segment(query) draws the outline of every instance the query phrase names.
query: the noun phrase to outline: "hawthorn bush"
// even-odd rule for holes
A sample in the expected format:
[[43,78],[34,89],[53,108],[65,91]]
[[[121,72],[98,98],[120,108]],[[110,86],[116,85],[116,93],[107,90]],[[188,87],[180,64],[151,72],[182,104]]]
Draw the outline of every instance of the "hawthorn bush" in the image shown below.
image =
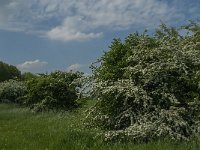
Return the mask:
[[50,75],[45,75],[35,78],[33,78],[27,81],[27,86],[28,92],[26,96],[24,98],[24,103],[35,110],[36,111],[50,110],[50,109],[54,110],[63,109],[68,110],[77,107],[77,91],[76,89],[79,85],[72,84],[75,79],[79,78],[82,74],[78,72],[77,73],[56,71],[58,72],[51,73]]
[[10,79],[12,80],[8,80],[0,83],[0,102],[7,102],[20,103],[20,98],[24,96],[27,92],[27,90],[26,86],[23,82],[14,80]]
[[167,138],[177,140],[187,140],[199,133],[200,133],[200,73],[200,27],[198,23],[192,23],[181,28],[189,33],[185,35],[180,35],[178,30],[162,24],[154,36],[148,36],[145,31],[142,35],[137,33],[129,35],[123,43],[119,39],[115,39],[111,45],[109,51],[104,54],[99,60],[100,66],[93,68],[92,94],[99,99],[96,105],[89,110],[87,118],[88,124],[96,127],[100,127],[106,131],[105,136],[105,140],[114,140],[149,141],[157,139]]

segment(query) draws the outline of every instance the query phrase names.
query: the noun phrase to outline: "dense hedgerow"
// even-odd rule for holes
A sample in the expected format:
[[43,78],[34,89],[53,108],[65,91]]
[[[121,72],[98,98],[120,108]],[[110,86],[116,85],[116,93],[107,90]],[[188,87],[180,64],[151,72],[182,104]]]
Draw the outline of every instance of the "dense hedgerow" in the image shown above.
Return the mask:
[[26,86],[23,82],[14,80],[10,80],[2,82],[0,84],[0,102],[9,102],[18,103],[20,102],[20,98],[24,96],[27,92],[27,90]]
[[194,22],[183,28],[188,31],[187,35],[181,36],[177,29],[168,27],[162,24],[160,29],[157,30],[155,36],[150,36],[145,33],[141,35],[137,33],[129,35],[123,44],[119,39],[114,39],[109,51],[105,53],[99,61],[101,65],[93,68],[93,72],[92,91],[94,96],[98,98],[98,102],[94,107],[90,109],[87,119],[90,125],[97,126],[106,130],[105,136],[105,140],[120,140],[147,141],[164,138],[168,138],[177,140],[188,139],[196,134],[200,132],[199,124],[200,116],[200,26]]
[[72,84],[73,81],[78,78],[82,75],[81,73],[63,72],[58,71],[53,73],[49,75],[45,75],[35,78],[33,78],[27,81],[27,86],[28,92],[26,96],[24,98],[24,103],[30,107],[37,111],[41,111],[45,110],[54,109],[54,110],[63,109],[68,110],[77,107],[77,102],[76,100],[78,96],[77,94],[77,90],[76,88],[80,85],[76,85]]

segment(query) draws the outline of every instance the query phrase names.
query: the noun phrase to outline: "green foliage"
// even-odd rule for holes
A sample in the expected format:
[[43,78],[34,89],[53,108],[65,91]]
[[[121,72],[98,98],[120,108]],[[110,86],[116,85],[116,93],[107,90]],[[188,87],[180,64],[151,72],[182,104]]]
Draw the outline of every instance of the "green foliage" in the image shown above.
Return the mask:
[[0,82],[11,79],[20,78],[21,78],[21,73],[15,66],[11,65],[9,65],[1,61],[0,62]]
[[81,74],[79,73],[55,72],[48,75],[42,76],[35,78],[33,78],[27,81],[28,94],[24,97],[25,104],[38,111],[53,109],[69,109],[73,108],[77,106],[77,100],[76,102],[77,97],[77,93],[76,89],[77,85],[73,85],[72,82],[77,78],[81,76]]
[[122,77],[124,72],[122,69],[123,68],[126,66],[125,60],[126,60],[130,52],[128,48],[123,45],[120,40],[121,39],[114,39],[111,46],[109,47],[110,51],[106,52],[105,53],[102,57],[100,61],[103,63],[101,67],[97,68],[97,70],[95,70],[95,74],[96,72],[100,77],[101,78],[105,80],[109,79],[116,80]]
[[120,40],[115,40],[110,47],[110,51],[104,54],[100,60],[101,66],[92,69],[94,73],[93,88],[93,93],[98,99],[97,105],[89,110],[88,120],[91,125],[98,126],[108,131],[105,134],[105,140],[122,140],[145,141],[153,140],[163,138],[168,138],[178,140],[184,139],[186,140],[195,135],[195,133],[200,133],[199,125],[200,113],[200,32],[199,24],[194,23],[184,27],[190,34],[183,36],[179,35],[179,31],[174,28],[170,28],[163,24],[160,27],[156,32],[155,36],[150,36],[145,33],[140,35],[137,33],[129,35],[123,44]]
[[22,74],[21,77],[22,80],[25,81],[35,78],[39,77],[39,75],[34,74],[30,72],[26,72]]
[[0,102],[9,102],[18,103],[20,102],[20,98],[26,94],[27,90],[25,84],[23,82],[14,80],[9,80],[7,81],[1,82],[0,85]]

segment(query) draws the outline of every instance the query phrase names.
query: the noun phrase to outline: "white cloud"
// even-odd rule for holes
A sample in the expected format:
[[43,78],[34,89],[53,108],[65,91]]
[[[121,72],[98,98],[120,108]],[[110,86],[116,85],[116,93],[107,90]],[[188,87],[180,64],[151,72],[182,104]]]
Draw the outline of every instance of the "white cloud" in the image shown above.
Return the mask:
[[169,2],[170,1],[150,0],[98,0],[35,0],[0,0],[0,29],[6,29],[19,31],[42,33],[46,37],[53,40],[70,41],[81,41],[99,38],[108,30],[126,30],[132,28],[137,29],[146,27],[151,28],[158,25],[161,20],[170,24],[175,24],[184,21],[192,16],[194,18],[199,16],[200,12],[199,8],[200,4],[194,1],[190,2],[186,0],[180,1],[176,0]]
[[42,72],[40,71],[44,72],[46,70],[44,70],[46,65],[48,65],[48,62],[44,61],[36,60],[32,61],[25,61],[24,63],[20,64],[17,65],[17,68],[23,72],[33,72],[37,73],[38,72]]
[[[76,3],[71,3],[67,1],[65,6],[70,3],[71,8],[74,8],[75,13],[71,15],[66,15],[61,25],[56,26],[47,32],[47,36],[51,39],[65,41],[70,41],[77,40],[79,41],[91,39],[98,38],[102,37],[103,33],[102,32],[98,33],[90,32],[98,29],[102,29],[104,28],[114,30],[112,29],[122,30],[130,28],[134,26],[137,27],[146,26],[151,27],[159,23],[161,18],[166,21],[168,21],[176,16],[175,9],[172,7],[168,7],[167,3],[161,2],[157,0],[114,0],[116,1],[104,0],[99,1],[93,0],[89,0],[83,1],[77,0]],[[68,12],[63,11],[64,14]],[[62,8],[61,6],[58,8]]]
[[68,17],[70,18],[66,18],[64,22],[61,26],[58,26],[52,29],[48,32],[47,33],[47,37],[53,40],[70,41],[83,41],[97,38],[102,37],[103,34],[101,33],[84,33],[84,29],[82,33],[81,29],[79,27],[80,23],[83,26],[85,26],[85,21],[78,17]]
[[68,67],[67,70],[68,71],[80,71],[85,68],[89,66],[88,65],[80,64],[76,63],[78,64],[73,64]]

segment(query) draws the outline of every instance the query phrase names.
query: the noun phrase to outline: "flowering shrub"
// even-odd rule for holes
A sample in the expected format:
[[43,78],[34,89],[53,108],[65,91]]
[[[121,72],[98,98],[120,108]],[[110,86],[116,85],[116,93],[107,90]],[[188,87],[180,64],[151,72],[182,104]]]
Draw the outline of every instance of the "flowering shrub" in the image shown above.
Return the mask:
[[105,136],[105,140],[121,140],[148,141],[163,138],[168,138],[177,140],[188,139],[193,136],[199,131],[200,109],[200,28],[198,24],[193,23],[183,28],[188,30],[190,34],[181,36],[177,30],[173,28],[168,28],[164,23],[154,36],[150,37],[145,33],[141,35],[137,33],[127,37],[124,43],[119,40],[115,40],[110,47],[110,51],[104,54],[100,60],[101,66],[93,68],[93,94],[98,98],[98,102],[94,107],[90,109],[87,118],[89,125],[98,126],[106,130]]
[[20,102],[20,98],[26,94],[27,90],[27,89],[23,82],[14,80],[10,80],[2,82],[0,84],[0,101],[5,102],[12,102],[16,103]]
[[80,76],[82,74],[78,73],[55,72],[49,75],[45,75],[35,78],[28,80],[27,83],[28,92],[27,94],[24,98],[24,103],[30,107],[37,111],[40,111],[52,109],[70,109],[76,107],[77,105],[76,98],[77,100],[77,93],[76,88],[78,85],[71,84],[74,80]]

